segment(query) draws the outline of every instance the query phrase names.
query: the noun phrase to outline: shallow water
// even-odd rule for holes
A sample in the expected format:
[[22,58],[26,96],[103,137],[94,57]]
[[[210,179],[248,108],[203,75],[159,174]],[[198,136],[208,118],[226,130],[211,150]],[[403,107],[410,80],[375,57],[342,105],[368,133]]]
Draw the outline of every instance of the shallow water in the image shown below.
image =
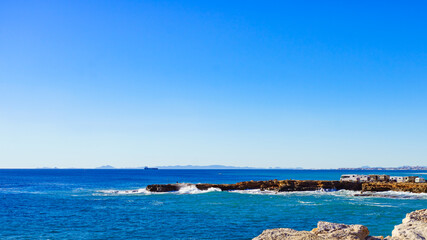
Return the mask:
[[418,171],[367,172],[353,171],[272,170],[160,170],[156,171],[136,170],[49,170],[0,170],[0,238],[5,239],[27,238],[36,239],[108,239],[251,239],[267,228],[287,227],[302,230],[309,230],[315,227],[319,220],[352,224],[367,225],[373,235],[389,235],[395,225],[400,223],[408,212],[418,209],[427,208],[427,194],[398,193],[394,192],[377,193],[366,197],[355,196],[359,192],[347,191],[322,191],[286,193],[264,192],[257,190],[222,192],[216,190],[200,191],[191,186],[186,187],[175,193],[149,193],[144,190],[146,185],[157,183],[231,183],[250,180],[293,179],[338,180],[341,174],[354,173],[380,173],[394,175],[420,175],[426,173]]

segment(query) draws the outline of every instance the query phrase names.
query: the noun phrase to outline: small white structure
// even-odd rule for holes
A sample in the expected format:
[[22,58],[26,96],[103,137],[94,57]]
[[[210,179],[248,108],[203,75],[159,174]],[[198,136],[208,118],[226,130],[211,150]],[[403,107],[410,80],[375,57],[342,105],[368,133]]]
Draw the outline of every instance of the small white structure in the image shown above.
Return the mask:
[[363,182],[367,182],[371,180],[370,176],[366,175],[360,175],[360,180],[358,181]]
[[342,175],[340,179],[340,181],[357,182],[365,182],[370,181],[370,177],[367,175],[360,175],[352,174],[354,175],[348,174],[350,175]]
[[340,181],[355,181],[353,182],[359,181],[360,178],[358,176],[360,175],[342,175],[340,179]]
[[415,182],[418,183],[424,183],[427,181],[425,179],[421,177],[417,177],[416,179],[415,177]]
[[404,182],[415,182],[415,179],[419,177],[417,176],[407,176],[405,177],[404,178]]
[[390,179],[390,181],[395,182],[404,182],[404,177],[400,176],[391,176]]
[[380,175],[374,174],[376,175],[369,175],[371,183],[372,182],[389,182],[390,180],[390,176],[388,175]]

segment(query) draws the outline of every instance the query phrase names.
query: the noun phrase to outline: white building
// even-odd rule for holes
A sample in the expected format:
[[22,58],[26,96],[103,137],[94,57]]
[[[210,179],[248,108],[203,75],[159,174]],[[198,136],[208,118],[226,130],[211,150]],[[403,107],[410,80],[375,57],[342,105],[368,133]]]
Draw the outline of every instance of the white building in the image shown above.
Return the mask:
[[365,182],[370,181],[370,177],[367,175],[362,175],[350,174],[348,175],[342,175],[340,179],[340,181],[359,182]]
[[421,177],[417,177],[416,179],[415,177],[415,182],[418,183],[424,183],[427,181],[425,179]]
[[371,180],[371,177],[367,175],[359,175],[360,177],[359,181],[362,182],[367,182]]
[[379,175],[375,174],[373,175],[369,175],[370,179],[370,181],[375,182],[389,182],[390,180],[390,176],[388,175]]
[[360,175],[342,175],[340,179],[340,181],[359,181],[360,178],[358,176]]
[[415,179],[419,177],[417,176],[407,176],[405,177],[404,178],[404,182],[415,182]]
[[391,176],[390,179],[390,181],[395,182],[404,182],[404,177],[400,176]]

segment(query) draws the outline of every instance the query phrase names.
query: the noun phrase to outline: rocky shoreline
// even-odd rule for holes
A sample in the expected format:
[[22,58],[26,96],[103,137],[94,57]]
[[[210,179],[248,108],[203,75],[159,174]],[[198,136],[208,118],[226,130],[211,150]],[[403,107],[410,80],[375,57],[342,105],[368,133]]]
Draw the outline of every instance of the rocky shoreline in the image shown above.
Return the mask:
[[[254,190],[283,192],[302,191],[331,190],[346,190],[361,191],[355,196],[370,196],[376,192],[395,191],[400,192],[423,193],[427,193],[427,183],[407,183],[385,182],[358,182],[336,181],[296,180],[270,180],[268,181],[249,181],[232,184],[187,184],[183,183],[169,184],[155,184],[146,186],[146,190],[152,192],[171,192],[178,191],[182,188],[191,186],[203,191],[214,188],[222,191],[245,190]],[[391,240],[427,240],[427,208],[409,213],[400,225],[396,225],[390,236],[371,236],[367,227],[362,225],[348,225],[336,223],[332,223],[320,221],[315,229],[308,231],[299,231],[287,228],[272,229],[268,229],[264,231],[258,236],[253,239],[256,240],[337,240],[341,239],[346,240],[378,240],[382,239]]]
[[[385,182],[351,182],[333,181],[311,180],[270,180],[266,181],[249,181],[232,184],[190,184],[201,190],[207,190],[211,188],[216,188],[222,191],[243,190],[258,189],[264,191],[264,190],[281,192],[300,191],[332,190],[349,190],[365,192],[376,192],[393,191],[417,193],[427,193],[427,183],[407,183]],[[179,191],[180,188],[184,186],[188,186],[188,184],[183,184],[178,183],[174,184],[158,184],[148,185],[145,189],[151,192],[166,192]]]
[[418,210],[407,214],[400,225],[396,225],[391,236],[384,237],[382,236],[370,236],[370,233],[367,227],[362,225],[349,225],[325,222],[322,221],[318,222],[317,228],[310,231],[298,231],[287,228],[269,229],[264,231],[252,240],[334,240],[378,240],[382,239],[391,240],[427,240],[427,209],[422,210]]

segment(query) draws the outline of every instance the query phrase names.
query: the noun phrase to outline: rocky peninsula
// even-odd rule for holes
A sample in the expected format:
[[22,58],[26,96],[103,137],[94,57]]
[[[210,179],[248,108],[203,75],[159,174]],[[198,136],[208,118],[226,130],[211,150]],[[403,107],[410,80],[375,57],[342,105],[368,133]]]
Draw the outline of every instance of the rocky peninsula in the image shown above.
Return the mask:
[[287,228],[269,229],[264,231],[252,240],[332,240],[378,240],[382,239],[391,240],[427,240],[427,209],[424,209],[408,213],[400,225],[395,226],[391,236],[384,237],[382,236],[370,236],[370,233],[367,227],[362,225],[349,225],[325,222],[322,221],[318,222],[317,228],[310,231],[298,231]]
[[[266,181],[248,181],[231,184],[190,184],[201,190],[206,190],[212,188],[216,188],[222,191],[245,190],[255,189],[281,192],[300,191],[333,190],[349,190],[365,192],[373,192],[396,191],[418,193],[427,193],[427,183],[408,183],[386,182],[356,182],[334,181],[312,180],[270,180]],[[145,188],[151,192],[168,192],[177,191],[184,186],[188,186],[188,184],[175,183],[177,184],[159,184],[149,185]]]

